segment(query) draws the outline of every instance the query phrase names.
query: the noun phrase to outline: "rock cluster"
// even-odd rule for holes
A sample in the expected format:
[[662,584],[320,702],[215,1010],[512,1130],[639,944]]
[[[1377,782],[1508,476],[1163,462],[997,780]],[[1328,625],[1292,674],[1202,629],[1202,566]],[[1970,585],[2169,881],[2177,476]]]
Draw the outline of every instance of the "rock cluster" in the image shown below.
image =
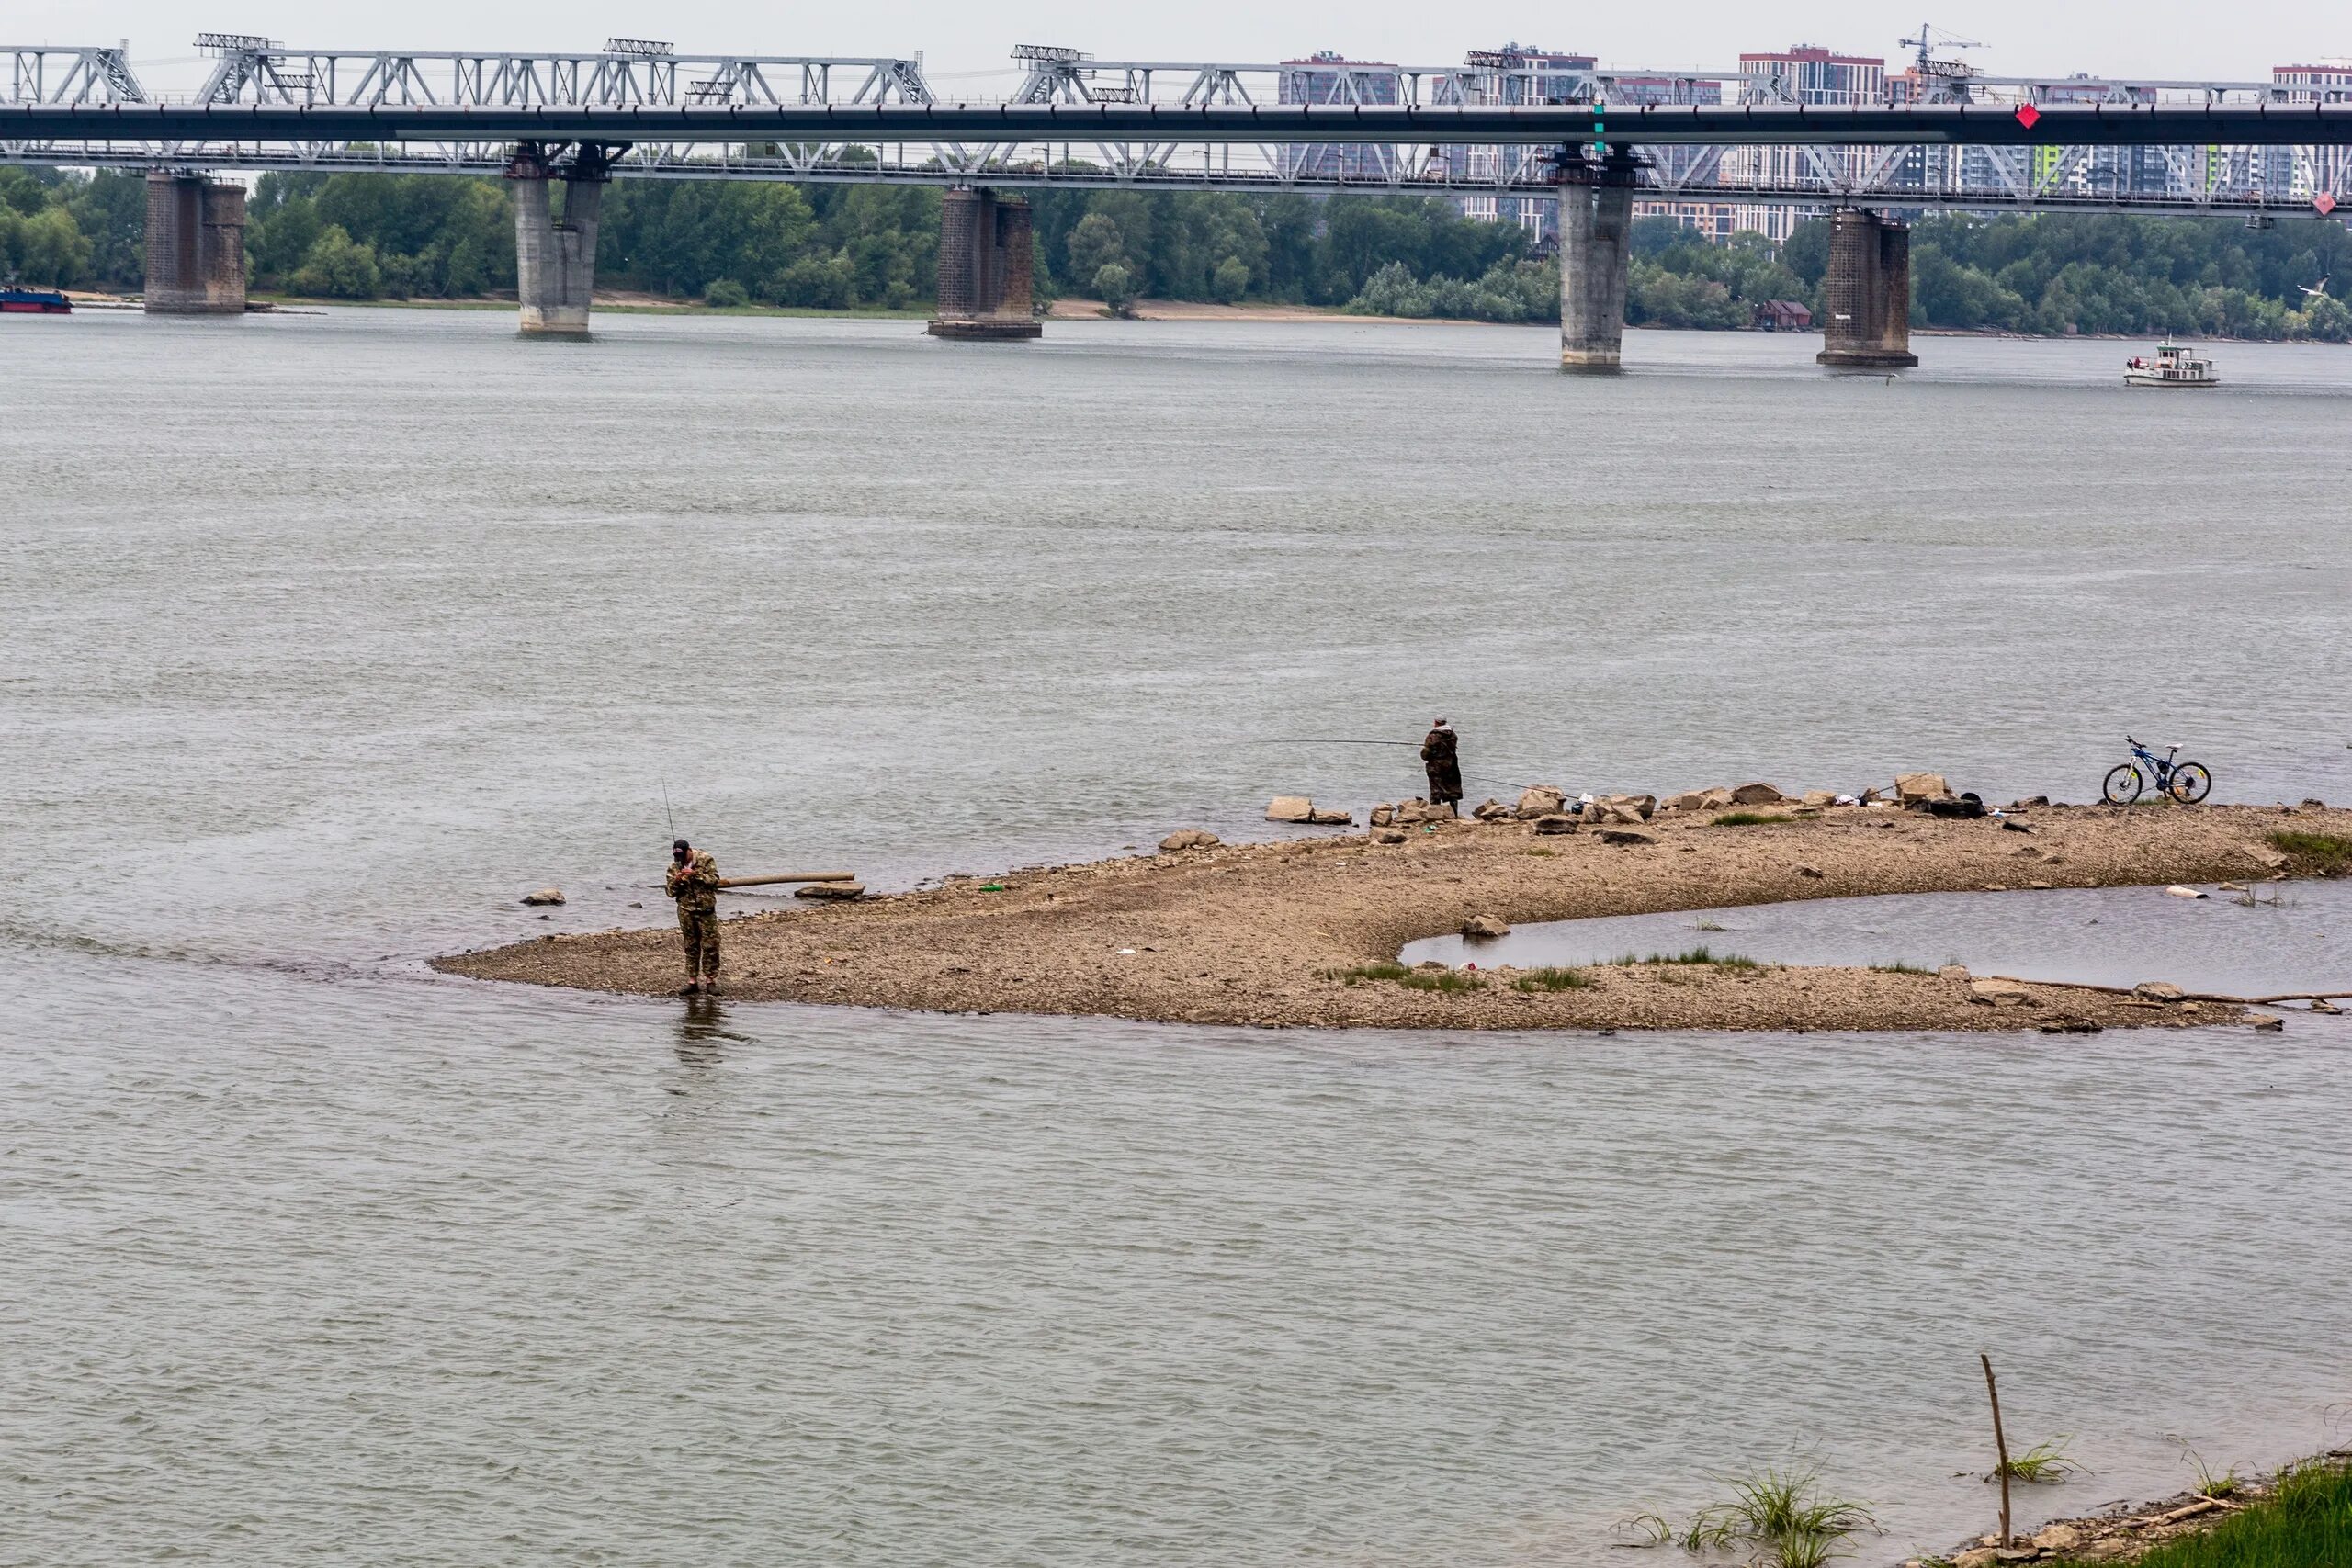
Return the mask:
[[1159,849],[1164,852],[1178,852],[1185,850],[1213,848],[1220,843],[1219,836],[1203,829],[1182,829],[1170,834],[1159,841]]
[[1266,812],[1266,820],[1294,824],[1339,826],[1352,824],[1353,813],[1329,808],[1317,808],[1307,796],[1277,796],[1271,801]]
[[2135,1558],[2157,1544],[2202,1530],[2265,1496],[2272,1483],[2258,1481],[2245,1483],[2236,1497],[2226,1499],[2184,1493],[2157,1503],[2121,1507],[2110,1514],[2051,1522],[2030,1536],[2018,1534],[2006,1546],[1996,1535],[1980,1536],[1944,1558],[1909,1558],[1902,1568],[1929,1568],[1930,1563],[1948,1564],[1950,1568],[2002,1568],[2038,1562],[2084,1564]]
[[[1451,806],[1431,804],[1417,796],[1404,802],[1376,806],[1369,813],[1369,824],[1375,828],[1418,826],[1426,822],[1457,821],[1459,816]],[[1481,820],[1495,820],[1489,817]]]
[[566,896],[560,889],[551,886],[539,889],[526,895],[520,900],[525,906],[560,906],[567,902]]

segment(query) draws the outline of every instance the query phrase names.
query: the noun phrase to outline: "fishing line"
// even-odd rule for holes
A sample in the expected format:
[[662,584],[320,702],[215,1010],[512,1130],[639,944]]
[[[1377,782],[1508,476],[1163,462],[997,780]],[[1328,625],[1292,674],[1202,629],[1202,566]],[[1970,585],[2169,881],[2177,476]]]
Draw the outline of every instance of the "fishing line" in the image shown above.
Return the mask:
[[[1420,742],[1375,739],[1290,737],[1272,737],[1238,743],[1260,745],[1314,745],[1398,747],[1419,750]],[[1540,786],[1478,773],[1464,773],[1463,779],[1524,791],[1531,788],[1557,786]]]

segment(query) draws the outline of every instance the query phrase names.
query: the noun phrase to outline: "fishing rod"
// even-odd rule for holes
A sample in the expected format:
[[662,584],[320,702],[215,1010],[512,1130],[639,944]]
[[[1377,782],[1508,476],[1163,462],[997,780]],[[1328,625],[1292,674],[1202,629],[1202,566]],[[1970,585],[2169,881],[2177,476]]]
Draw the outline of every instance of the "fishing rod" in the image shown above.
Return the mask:
[[[1378,739],[1289,737],[1271,737],[1246,743],[1263,745],[1313,745],[1399,747],[1419,750],[1420,742]],[[1464,773],[1464,779],[1523,791],[1530,788],[1545,787],[1503,779],[1496,776]]]

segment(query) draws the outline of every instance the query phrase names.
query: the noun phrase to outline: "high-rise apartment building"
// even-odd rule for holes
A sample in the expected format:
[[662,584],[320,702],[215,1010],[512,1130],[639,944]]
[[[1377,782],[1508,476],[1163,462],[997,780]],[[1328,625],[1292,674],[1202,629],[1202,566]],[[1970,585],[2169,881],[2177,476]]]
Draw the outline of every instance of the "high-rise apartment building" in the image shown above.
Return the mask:
[[[1744,53],[1739,57],[1741,102],[1872,106],[1888,101],[1888,80],[1883,58],[1843,55],[1824,47],[1802,44],[1784,51]],[[1724,157],[1725,177],[1781,187],[1801,186],[1815,174],[1811,149],[1776,146],[1736,149]],[[1763,232],[1776,243],[1785,240],[1798,222],[1818,211],[1782,206],[1746,205],[1736,209],[1734,220],[1737,229]],[[1839,175],[1859,175],[1874,150],[1841,147],[1823,151]]]
[[[1510,42],[1497,50],[1471,51],[1465,58],[1471,84],[1465,101],[1477,104],[1533,105],[1584,101],[1589,97],[1596,57],[1571,51],[1557,51]],[[1496,196],[1461,197],[1456,204],[1466,217],[1518,223],[1538,240],[1551,231],[1555,206],[1548,196]],[[1448,155],[1460,173],[1472,179],[1494,179],[1528,165],[1542,150],[1519,146],[1476,146],[1454,150]]]
[[[2313,148],[2284,148],[2266,150],[2270,155],[2266,171],[2271,180],[2301,199],[2311,199],[2324,193],[2352,208],[2352,149],[2337,145]],[[2302,103],[2352,103],[2352,57],[2324,59],[2314,64],[2289,64],[2273,67],[2273,83],[2288,89],[2289,101]]]
[[[1320,51],[1307,57],[1282,62],[1278,96],[1280,103],[1311,105],[1398,104],[1401,100],[1401,75],[1395,63],[1353,61],[1333,51]],[[1384,163],[1393,155],[1384,147],[1346,144],[1314,144],[1292,150],[1293,166],[1297,174],[1325,178],[1363,177],[1385,173]]]

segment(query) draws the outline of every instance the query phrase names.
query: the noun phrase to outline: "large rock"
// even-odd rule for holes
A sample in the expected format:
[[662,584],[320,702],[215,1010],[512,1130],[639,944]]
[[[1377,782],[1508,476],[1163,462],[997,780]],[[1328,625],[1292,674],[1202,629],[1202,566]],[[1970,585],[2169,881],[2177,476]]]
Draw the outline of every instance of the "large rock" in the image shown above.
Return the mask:
[[1372,807],[1368,817],[1368,825],[1374,828],[1383,828],[1391,825],[1395,818],[1396,807],[1382,803]]
[[1373,843],[1385,846],[1402,845],[1408,841],[1409,836],[1401,829],[1391,828],[1381,828],[1374,830],[1370,836]]
[[2030,1005],[2030,998],[2024,986],[2010,980],[1985,978],[1970,982],[1970,998],[1972,1002],[1996,1007],[2022,1006]]
[[1475,808],[1472,814],[1478,821],[1490,822],[1508,818],[1511,814],[1510,808],[1506,807],[1498,800],[1489,797]]
[[1499,918],[1489,915],[1477,915],[1465,919],[1462,928],[1462,934],[1466,938],[1482,941],[1496,940],[1510,934],[1510,927]]
[[560,889],[551,886],[537,890],[524,896],[520,901],[526,906],[560,906],[567,902],[566,897]]
[[1838,797],[1833,792],[1823,790],[1812,790],[1804,793],[1800,803],[1806,807],[1826,807],[1834,805]]
[[1897,799],[1905,806],[1920,801],[1943,798],[1951,793],[1946,779],[1940,773],[1916,772],[1897,775],[1895,782]]
[[1599,839],[1605,844],[1618,846],[1644,846],[1656,844],[1657,840],[1651,833],[1627,829],[1604,828],[1599,830]]
[[1343,810],[1318,807],[1312,809],[1306,819],[1309,824],[1329,826],[1351,825],[1353,821],[1352,813]]
[[1221,841],[1216,834],[1201,829],[1185,829],[1170,834],[1159,841],[1159,848],[1164,852],[1175,852],[1193,849],[1215,848]]
[[1521,820],[1530,820],[1561,811],[1566,802],[1563,790],[1550,786],[1532,786],[1522,793],[1514,809],[1514,815]]
[[2185,992],[2179,986],[2169,983],[2150,981],[2140,983],[2133,987],[2132,996],[2139,1000],[2165,1003],[2176,1003],[2184,1000]]
[[1555,814],[1537,818],[1533,826],[1534,836],[1556,836],[1575,833],[1577,829],[1577,822],[1576,818],[1564,814]]
[[1654,795],[1617,794],[1600,798],[1588,813],[1595,821],[1634,824],[1648,821],[1656,810],[1657,801]]
[[1266,820],[1288,823],[1306,823],[1311,819],[1314,810],[1310,798],[1303,796],[1278,796],[1272,800],[1265,813]]
[[1776,804],[1784,799],[1782,793],[1770,784],[1758,782],[1736,786],[1730,793],[1732,805],[1747,806]]
[[795,897],[817,901],[853,901],[862,898],[866,891],[864,885],[854,882],[827,882],[803,886],[796,889]]
[[1731,792],[1727,789],[1717,787],[1709,789],[1687,791],[1667,799],[1658,809],[1676,812],[1690,812],[1723,809],[1731,804]]

